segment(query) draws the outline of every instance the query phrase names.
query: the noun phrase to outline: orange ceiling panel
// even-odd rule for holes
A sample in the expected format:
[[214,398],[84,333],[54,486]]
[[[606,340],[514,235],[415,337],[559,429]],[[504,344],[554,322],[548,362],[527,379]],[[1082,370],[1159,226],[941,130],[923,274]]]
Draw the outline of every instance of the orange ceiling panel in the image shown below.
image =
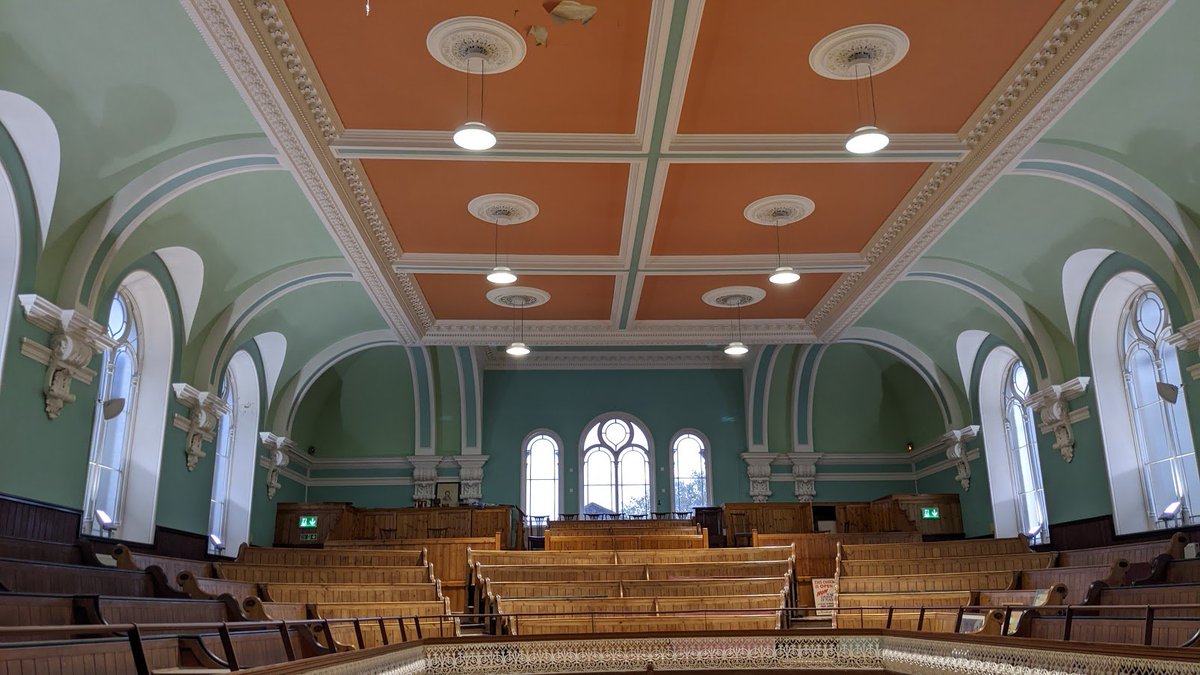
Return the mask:
[[[610,316],[615,277],[595,275],[557,275],[553,276],[521,275],[516,285],[542,289],[550,294],[550,300],[544,305],[525,311],[525,320],[607,320]],[[499,320],[516,318],[516,311],[493,304],[487,299],[486,293],[494,288],[482,275],[440,274],[419,274],[417,281],[435,317],[440,320]]]
[[500,235],[501,253],[553,255],[616,255],[619,251],[629,172],[628,164],[615,164],[401,160],[366,160],[362,163],[404,252],[434,253],[493,253],[495,242],[494,226],[471,216],[466,207],[473,198],[488,193],[509,193],[527,197],[539,205],[539,215],[527,222],[504,227]]
[[779,194],[798,194],[814,201],[814,210],[807,218],[781,228],[781,247],[785,253],[851,253],[860,251],[929,165],[909,163],[844,163],[824,164],[805,163],[799,164],[671,164],[652,245],[653,255],[726,255],[775,253],[775,229],[746,221],[742,213],[746,206],[759,198]]
[[701,298],[703,294],[714,289],[729,286],[751,286],[766,290],[765,299],[742,309],[742,319],[804,319],[841,275],[837,273],[804,274],[799,282],[786,286],[777,286],[770,283],[764,275],[651,275],[644,278],[637,314],[638,320],[735,320],[736,310],[715,307],[704,303]]
[[[427,51],[426,38],[431,29],[446,18],[480,15],[506,23],[523,36],[531,25],[545,25],[549,31],[548,46],[536,47],[528,38],[526,58],[513,70],[486,76],[483,120],[494,129],[508,132],[633,133],[635,126],[651,6],[650,0],[588,0],[600,9],[588,25],[555,23],[545,11],[542,0],[376,0],[368,17],[361,1],[287,0],[287,5],[344,126],[352,129],[452,130],[467,120],[468,75],[439,64]],[[471,81],[472,111],[477,110],[479,81],[477,76]]]
[[680,133],[848,133],[859,125],[853,82],[824,78],[809,67],[808,56],[816,42],[839,29],[861,24],[888,24],[907,33],[911,47],[902,62],[874,78],[879,126],[893,133],[956,133],[1056,12],[1061,0],[1028,0],[984,3],[959,0],[858,0],[850,3],[825,0],[706,0],[680,120]]

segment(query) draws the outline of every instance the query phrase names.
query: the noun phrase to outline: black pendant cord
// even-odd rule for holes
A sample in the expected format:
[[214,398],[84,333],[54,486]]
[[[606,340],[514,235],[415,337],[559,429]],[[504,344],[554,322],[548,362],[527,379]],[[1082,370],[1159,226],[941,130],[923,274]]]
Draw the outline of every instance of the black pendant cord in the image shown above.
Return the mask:
[[494,223],[494,267],[499,267],[499,240],[500,226],[498,220]]
[[873,126],[877,126],[876,98],[873,86],[873,70],[870,64],[868,64],[868,80],[872,119],[871,123]]
[[860,83],[861,78],[859,75],[858,66],[856,63],[855,68],[855,78],[854,82],[855,86],[856,102],[856,114],[859,125],[861,125],[863,119],[863,115],[861,98]]
[[523,304],[520,308],[520,340],[523,344],[525,339],[524,334],[524,310],[525,308]]
[[775,222],[777,257],[777,266],[782,267],[781,239],[780,224],[777,218]]
[[737,306],[737,340],[739,343],[742,339],[742,305],[740,302]]

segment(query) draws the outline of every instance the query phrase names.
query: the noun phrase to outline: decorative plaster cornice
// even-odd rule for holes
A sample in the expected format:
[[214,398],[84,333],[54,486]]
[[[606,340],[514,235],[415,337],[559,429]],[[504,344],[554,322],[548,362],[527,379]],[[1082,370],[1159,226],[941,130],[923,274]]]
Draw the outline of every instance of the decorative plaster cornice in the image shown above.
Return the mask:
[[[637,346],[723,344],[730,340],[730,329],[726,322],[700,321],[638,321],[627,331],[616,330],[610,321],[526,321],[525,326],[526,341],[532,346]],[[425,334],[424,345],[492,345],[507,344],[512,338],[512,321],[439,321]],[[743,320],[742,337],[746,343],[767,344],[789,344],[815,342],[816,338],[802,319]]]
[[528,355],[519,359],[508,356],[502,348],[484,347],[483,352],[483,367],[488,370],[595,370],[628,369],[650,370],[661,369],[741,369],[741,362],[724,354],[720,349],[697,351],[585,351],[571,352],[535,350]]
[[1078,398],[1084,394],[1090,381],[1090,377],[1076,377],[1061,384],[1048,386],[1030,396],[1028,401],[1032,410],[1039,413],[1041,419],[1039,430],[1043,433],[1053,433],[1055,437],[1053,448],[1059,450],[1065,462],[1072,462],[1075,443],[1072,425],[1090,417],[1089,407],[1085,406],[1072,410],[1068,407],[1068,401]]
[[108,335],[106,327],[93,320],[85,309],[64,310],[43,297],[33,294],[18,295],[26,320],[32,325],[50,334],[49,345],[44,345],[25,337],[21,343],[21,354],[47,367],[43,388],[46,416],[52,420],[58,416],[65,404],[74,402],[77,397],[70,391],[72,379],[86,384],[91,383],[96,373],[87,366],[96,355],[117,345]]
[[290,457],[296,453],[296,448],[293,440],[268,432],[260,432],[260,441],[269,451],[268,455],[260,458],[260,464],[268,469],[267,480],[267,494],[269,501],[274,498],[280,486],[278,478],[282,471],[294,480],[301,475],[284,469],[290,464]]
[[222,397],[213,392],[200,390],[187,383],[173,383],[173,388],[176,400],[191,411],[187,417],[177,414],[173,416],[173,426],[187,433],[185,449],[185,461],[187,470],[191,472],[206,455],[202,448],[202,443],[214,441],[214,431],[221,417],[231,412],[229,405]]
[[917,195],[877,236],[865,256],[874,266],[869,272],[846,274],[808,318],[824,341],[831,341],[855,322],[933,243],[1054,122],[1158,15],[1171,0],[1081,0],[1050,38],[1021,71],[1016,81],[1001,95],[970,135],[972,149],[962,161],[939,166]]

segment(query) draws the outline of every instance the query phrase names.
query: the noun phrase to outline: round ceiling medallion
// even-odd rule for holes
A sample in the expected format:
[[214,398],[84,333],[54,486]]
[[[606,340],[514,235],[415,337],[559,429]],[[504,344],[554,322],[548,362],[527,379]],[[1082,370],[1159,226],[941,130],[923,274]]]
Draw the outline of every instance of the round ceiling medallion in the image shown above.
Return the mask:
[[854,80],[881,73],[893,67],[903,59],[909,48],[909,40],[906,34],[896,27],[880,24],[864,24],[841,29],[825,37],[816,44],[809,55],[809,62],[812,69],[821,76],[837,80]]
[[752,305],[762,300],[767,293],[761,288],[748,286],[730,286],[710,290],[702,295],[702,301],[711,306],[722,308],[734,308]]
[[761,198],[751,203],[745,208],[743,213],[745,218],[752,223],[768,226],[783,226],[799,221],[811,214],[815,208],[814,202],[809,198],[797,195],[774,195]]
[[550,294],[544,290],[527,287],[503,287],[490,290],[486,295],[487,299],[494,304],[504,307],[518,309],[537,307],[548,302],[550,298]]
[[481,70],[479,59],[483,60],[483,73],[488,75],[507,71],[517,66],[525,58],[526,46],[524,38],[515,30],[506,24],[489,18],[476,16],[465,16],[448,19],[436,25],[427,35],[427,49],[437,61],[450,68],[463,72],[478,74]]
[[504,193],[492,193],[478,196],[472,199],[467,206],[469,212],[476,218],[493,224],[504,225],[513,225],[526,222],[537,216],[539,212],[539,208],[537,204],[528,198],[517,195]]

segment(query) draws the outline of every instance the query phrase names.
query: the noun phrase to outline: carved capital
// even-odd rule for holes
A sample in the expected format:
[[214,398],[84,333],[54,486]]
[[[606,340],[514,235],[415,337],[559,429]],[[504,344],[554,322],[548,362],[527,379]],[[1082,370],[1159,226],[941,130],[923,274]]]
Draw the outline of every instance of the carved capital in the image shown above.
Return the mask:
[[980,429],[979,425],[970,425],[963,428],[949,431],[940,438],[938,442],[945,446],[945,452],[947,459],[953,462],[956,469],[955,479],[959,482],[964,492],[969,491],[972,474],[967,456],[966,443],[977,436]]
[[[1174,329],[1173,333],[1165,339],[1180,352],[1193,351],[1200,351],[1200,319]],[[1195,379],[1200,379],[1200,363],[1187,368],[1188,373]]]
[[231,412],[224,400],[214,392],[202,391],[185,383],[173,383],[176,400],[182,405],[190,409],[187,417],[177,414],[173,418],[173,426],[188,433],[185,448],[185,460],[188,471],[192,471],[206,455],[202,448],[202,443],[213,441],[215,429],[221,417]]
[[460,500],[465,503],[475,503],[483,501],[481,488],[483,476],[483,465],[489,460],[487,455],[461,455],[453,458],[459,469],[460,491]]
[[794,493],[798,502],[812,502],[816,494],[816,478],[817,472],[816,465],[821,455],[813,453],[790,453],[788,456],[792,463],[792,475],[794,483]]
[[1069,409],[1068,402],[1083,395],[1090,381],[1090,377],[1078,377],[1058,385],[1050,385],[1032,395],[1029,400],[1032,410],[1040,416],[1039,430],[1043,433],[1053,433],[1055,438],[1053,448],[1058,450],[1065,461],[1069,462],[1073,460],[1075,442],[1072,425],[1090,416],[1087,406],[1074,410]]
[[414,501],[431,500],[436,496],[436,485],[438,477],[437,470],[443,459],[435,456],[422,455],[408,458],[413,466],[413,473],[412,477],[414,489],[413,494]]
[[752,501],[757,503],[766,502],[771,494],[770,482],[771,476],[771,463],[776,457],[770,453],[762,452],[747,452],[740,455],[746,463],[748,476],[750,480],[750,494]]
[[297,450],[293,440],[268,432],[260,432],[260,441],[268,450],[267,495],[269,500],[273,500],[280,486],[278,478],[281,470],[290,463],[289,453]]
[[74,402],[77,398],[71,391],[71,381],[77,380],[86,384],[91,383],[96,373],[87,366],[97,354],[114,347],[116,343],[108,337],[106,328],[92,319],[85,309],[63,310],[42,297],[32,294],[23,294],[19,296],[26,320],[32,325],[51,334],[49,345],[42,345],[28,338],[22,339],[21,354],[47,367],[43,390],[47,418],[56,419],[65,404]]

